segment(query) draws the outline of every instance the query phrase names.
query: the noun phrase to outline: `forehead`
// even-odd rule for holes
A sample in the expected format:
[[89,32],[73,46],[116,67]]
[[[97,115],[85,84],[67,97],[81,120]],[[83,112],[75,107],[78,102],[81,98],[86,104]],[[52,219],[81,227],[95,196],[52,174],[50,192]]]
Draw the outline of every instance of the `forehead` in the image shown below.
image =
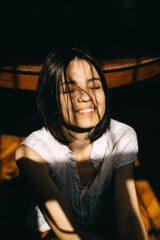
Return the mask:
[[98,73],[97,72],[97,71],[93,65],[85,60],[76,58],[77,59],[72,60],[69,64],[66,70],[67,77],[72,78],[70,79],[78,80],[82,78],[82,77],[87,79],[86,80],[92,77],[99,77]]

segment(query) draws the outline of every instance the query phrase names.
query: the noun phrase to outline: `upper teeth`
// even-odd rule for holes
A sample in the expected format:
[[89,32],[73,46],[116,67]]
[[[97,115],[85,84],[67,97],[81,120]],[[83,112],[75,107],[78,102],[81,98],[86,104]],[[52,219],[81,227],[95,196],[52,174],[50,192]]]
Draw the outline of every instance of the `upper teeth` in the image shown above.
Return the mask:
[[95,110],[93,109],[86,109],[78,111],[80,113],[84,113],[93,112]]

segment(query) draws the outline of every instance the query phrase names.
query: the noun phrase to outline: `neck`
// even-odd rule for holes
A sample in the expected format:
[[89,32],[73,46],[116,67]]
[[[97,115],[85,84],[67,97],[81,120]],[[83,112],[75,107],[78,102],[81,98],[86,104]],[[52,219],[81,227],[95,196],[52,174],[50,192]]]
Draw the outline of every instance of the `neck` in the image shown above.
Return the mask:
[[90,146],[93,144],[90,141],[89,137],[90,133],[74,133],[75,139],[75,140],[70,143],[68,147],[76,154],[80,154],[84,151]]

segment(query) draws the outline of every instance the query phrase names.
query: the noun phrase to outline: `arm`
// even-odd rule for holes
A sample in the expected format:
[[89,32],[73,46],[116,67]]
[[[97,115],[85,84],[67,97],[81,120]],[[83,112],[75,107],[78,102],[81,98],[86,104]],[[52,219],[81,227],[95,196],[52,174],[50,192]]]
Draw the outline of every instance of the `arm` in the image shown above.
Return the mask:
[[38,201],[41,210],[46,220],[56,235],[59,239],[70,240],[77,240],[81,239],[94,240],[102,240],[102,239],[89,233],[84,232],[81,230],[79,228],[72,213],[72,212],[60,193],[51,179],[49,175],[49,167],[47,162],[36,152],[32,149],[27,146],[23,145],[17,149],[16,154],[16,160],[17,164],[27,183],[31,186],[34,193]]
[[146,240],[148,239],[147,235],[141,216],[139,209],[138,204],[134,180],[133,175],[134,164],[132,163],[125,166],[119,168],[115,170],[115,206],[116,222],[118,239],[129,240],[127,239],[134,240]]

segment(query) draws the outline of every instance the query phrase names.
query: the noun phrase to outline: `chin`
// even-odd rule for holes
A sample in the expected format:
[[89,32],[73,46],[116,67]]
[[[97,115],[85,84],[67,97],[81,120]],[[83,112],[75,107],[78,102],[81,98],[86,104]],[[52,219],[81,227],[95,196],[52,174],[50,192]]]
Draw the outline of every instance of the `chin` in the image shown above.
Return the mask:
[[87,122],[89,123],[83,123],[85,122],[81,123],[80,124],[79,122],[78,127],[86,129],[84,128],[88,129],[86,128],[92,128],[96,127],[96,126],[99,122],[100,121],[93,123]]

